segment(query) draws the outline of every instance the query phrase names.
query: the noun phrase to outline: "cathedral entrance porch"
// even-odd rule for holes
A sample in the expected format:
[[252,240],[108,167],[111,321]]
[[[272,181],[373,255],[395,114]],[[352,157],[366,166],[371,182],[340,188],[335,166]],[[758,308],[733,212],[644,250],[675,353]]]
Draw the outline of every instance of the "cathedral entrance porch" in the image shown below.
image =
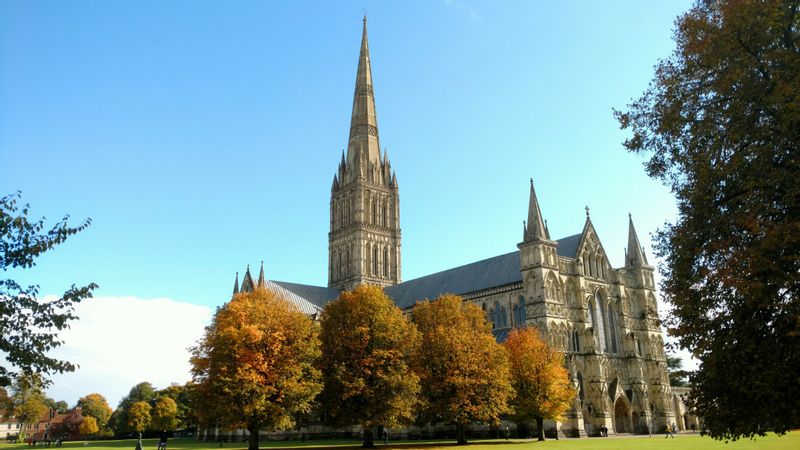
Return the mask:
[[614,410],[614,424],[616,433],[633,433],[633,428],[630,408],[626,400],[621,395],[615,403]]

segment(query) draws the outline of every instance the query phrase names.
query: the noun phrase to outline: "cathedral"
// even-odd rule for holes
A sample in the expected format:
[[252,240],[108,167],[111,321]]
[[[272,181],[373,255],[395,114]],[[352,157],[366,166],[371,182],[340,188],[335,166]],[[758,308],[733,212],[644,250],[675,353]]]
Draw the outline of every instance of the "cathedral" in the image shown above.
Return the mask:
[[546,423],[547,432],[573,437],[596,435],[601,427],[607,428],[609,434],[660,431],[677,422],[682,430],[690,424],[669,384],[662,334],[659,326],[653,274],[630,218],[624,267],[613,269],[588,213],[580,233],[558,239],[551,238],[531,180],[528,213],[518,250],[408,281],[402,281],[399,185],[386,152],[381,154],[365,17],[357,69],[348,144],[331,182],[328,287],[322,287],[264,279],[263,263],[257,280],[253,279],[248,266],[240,285],[237,273],[233,294],[262,286],[278,291],[313,318],[343,291],[364,283],[380,285],[399,308],[409,312],[416,302],[450,292],[482,307],[500,343],[514,327],[535,326],[550,345],[563,352],[565,363],[578,394],[563,421]]

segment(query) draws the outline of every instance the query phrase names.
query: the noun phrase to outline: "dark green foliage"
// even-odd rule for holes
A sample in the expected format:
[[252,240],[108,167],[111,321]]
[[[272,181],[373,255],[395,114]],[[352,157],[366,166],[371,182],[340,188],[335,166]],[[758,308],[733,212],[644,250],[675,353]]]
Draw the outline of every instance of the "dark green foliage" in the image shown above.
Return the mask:
[[688,402],[704,420],[710,435],[721,440],[762,435],[770,428],[780,434],[800,425],[800,286],[800,13],[800,0],[700,1],[676,22],[674,54],[657,64],[655,77],[647,91],[624,112],[615,112],[621,125],[634,133],[625,143],[627,150],[649,156],[646,172],[670,186],[678,201],[678,218],[658,232],[656,252],[662,259],[662,292],[674,309],[666,323],[670,334],[701,363],[689,379],[693,389]]
[[156,399],[156,391],[150,382],[141,382],[131,388],[128,395],[121,399],[117,408],[112,415],[109,421],[109,427],[117,432],[123,432],[132,431],[128,424],[129,421],[128,412],[132,405],[137,402],[143,402],[149,405]]
[[[93,283],[83,287],[72,286],[59,298],[49,301],[37,298],[39,293],[36,285],[24,287],[11,279],[0,279],[0,352],[9,365],[27,373],[39,373],[44,375],[74,371],[74,364],[50,357],[46,353],[63,343],[58,338],[57,333],[69,326],[69,322],[77,318],[74,313],[74,305],[85,298],[91,297],[91,291],[97,286]],[[88,219],[76,227],[70,227],[67,223],[69,216],[65,216],[50,229],[46,231],[43,219],[31,222],[27,218],[29,205],[19,206],[20,192],[0,198],[0,268],[4,274],[10,269],[26,269],[34,266],[36,257],[62,243],[70,236],[86,228],[91,223]],[[0,386],[8,386],[11,382],[11,370],[0,364]]]
[[685,387],[689,385],[687,379],[689,372],[683,369],[682,361],[680,357],[668,354],[666,357],[667,366],[669,374],[670,385],[677,387]]

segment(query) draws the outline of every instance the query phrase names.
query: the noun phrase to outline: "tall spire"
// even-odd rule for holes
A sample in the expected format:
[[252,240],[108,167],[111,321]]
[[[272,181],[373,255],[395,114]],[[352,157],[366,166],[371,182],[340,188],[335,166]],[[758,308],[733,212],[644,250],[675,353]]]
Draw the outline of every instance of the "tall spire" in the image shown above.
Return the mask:
[[262,288],[266,286],[265,284],[264,265],[263,261],[262,259],[261,264],[260,272],[257,284],[258,287],[262,287]]
[[647,261],[646,256],[640,243],[630,213],[629,214],[629,227],[628,246],[626,250],[626,266],[638,266],[647,265]]
[[236,272],[235,283],[234,287],[233,292],[234,295],[239,293],[239,287],[238,272]]
[[347,161],[350,166],[359,162],[362,158],[369,162],[380,163],[380,151],[374,95],[367,32],[367,23],[364,15],[362,37],[356,79],[347,155]]
[[533,179],[531,178],[528,218],[524,238],[525,242],[541,239],[549,239],[547,230],[544,224],[534,187]]

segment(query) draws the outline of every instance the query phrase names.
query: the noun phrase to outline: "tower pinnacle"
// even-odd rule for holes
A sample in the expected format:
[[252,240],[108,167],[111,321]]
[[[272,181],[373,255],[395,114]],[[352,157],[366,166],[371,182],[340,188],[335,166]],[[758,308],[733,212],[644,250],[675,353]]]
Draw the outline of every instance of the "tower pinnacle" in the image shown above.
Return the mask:
[[632,217],[629,213],[629,227],[628,246],[626,250],[626,259],[625,257],[626,266],[636,266],[647,265],[647,261],[646,256],[641,246],[632,219]]
[[533,180],[531,177],[530,184],[529,211],[528,212],[527,226],[525,230],[524,241],[526,242],[541,239],[549,239],[548,233],[544,224],[534,186]]

